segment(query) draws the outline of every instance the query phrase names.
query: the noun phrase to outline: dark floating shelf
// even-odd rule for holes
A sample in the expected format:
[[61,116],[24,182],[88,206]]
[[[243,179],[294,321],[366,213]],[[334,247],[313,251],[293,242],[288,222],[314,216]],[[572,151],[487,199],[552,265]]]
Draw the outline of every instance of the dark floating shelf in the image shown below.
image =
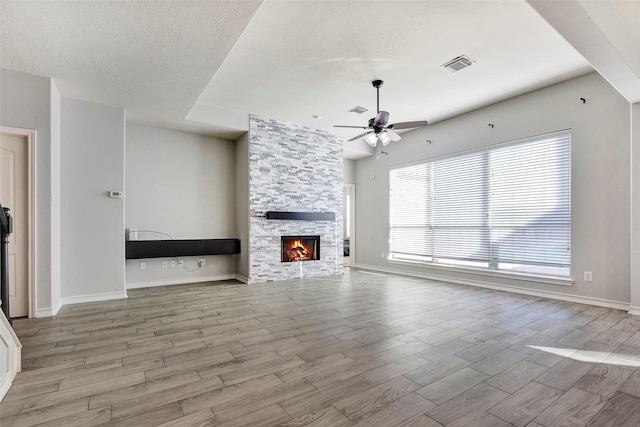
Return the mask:
[[240,239],[194,239],[192,240],[130,240],[126,241],[126,259],[156,258],[161,257],[196,256],[205,255],[223,255],[236,254],[240,253]]
[[330,212],[296,212],[274,211],[266,211],[266,219],[277,220],[292,220],[315,221],[335,221],[335,214]]

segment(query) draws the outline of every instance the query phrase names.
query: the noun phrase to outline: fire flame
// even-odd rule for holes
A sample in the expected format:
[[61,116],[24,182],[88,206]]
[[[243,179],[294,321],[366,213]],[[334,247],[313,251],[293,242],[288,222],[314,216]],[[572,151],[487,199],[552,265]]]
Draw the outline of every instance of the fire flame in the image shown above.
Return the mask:
[[308,249],[303,244],[300,239],[296,239],[289,243],[289,247],[286,251],[287,256],[290,261],[301,261],[310,259],[310,254]]

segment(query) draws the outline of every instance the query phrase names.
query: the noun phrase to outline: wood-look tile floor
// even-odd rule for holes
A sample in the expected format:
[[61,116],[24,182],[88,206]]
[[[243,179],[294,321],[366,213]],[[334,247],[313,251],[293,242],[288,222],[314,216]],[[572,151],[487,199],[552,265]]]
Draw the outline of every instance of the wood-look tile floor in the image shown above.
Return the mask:
[[236,426],[542,426],[640,426],[640,319],[621,311],[398,276],[351,270],[342,276],[247,285],[232,282],[195,284],[130,290],[128,299],[66,306],[53,318],[16,320],[14,326],[23,344],[23,370],[0,405],[0,426],[34,425],[63,426],[115,425],[128,426],[184,426],[207,425]]

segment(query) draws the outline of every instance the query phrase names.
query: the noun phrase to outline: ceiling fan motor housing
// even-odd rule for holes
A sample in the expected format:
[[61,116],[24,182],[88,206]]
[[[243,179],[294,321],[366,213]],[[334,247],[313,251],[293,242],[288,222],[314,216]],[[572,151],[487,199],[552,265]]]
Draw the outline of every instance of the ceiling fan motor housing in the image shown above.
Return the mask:
[[388,123],[389,119],[389,113],[386,111],[379,111],[376,116],[373,123],[375,125],[384,126]]
[[[383,84],[384,80],[372,80],[372,86],[376,88],[376,109],[377,113],[375,117],[369,119],[367,127],[340,125],[333,125],[336,127],[363,129],[367,131],[348,140],[351,141],[366,136],[365,141],[374,148],[378,138],[382,139],[383,145],[387,145],[391,141],[397,141],[402,138],[392,129],[405,129],[426,126],[428,121],[401,122],[393,124],[388,124],[390,114],[386,111],[380,111],[379,104],[379,89]],[[375,142],[370,136],[376,138]]]

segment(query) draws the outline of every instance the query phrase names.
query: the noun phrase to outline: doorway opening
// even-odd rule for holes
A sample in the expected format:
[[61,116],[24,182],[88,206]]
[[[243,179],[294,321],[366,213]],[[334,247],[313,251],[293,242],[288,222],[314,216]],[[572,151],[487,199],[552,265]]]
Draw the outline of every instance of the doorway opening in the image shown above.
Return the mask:
[[355,193],[355,184],[344,184],[343,191],[343,265],[347,267],[355,264]]
[[13,232],[9,237],[9,309],[11,318],[26,317],[35,317],[35,163],[35,131],[1,126],[0,131],[0,186],[0,202],[2,206],[10,209],[10,213],[13,218]]

